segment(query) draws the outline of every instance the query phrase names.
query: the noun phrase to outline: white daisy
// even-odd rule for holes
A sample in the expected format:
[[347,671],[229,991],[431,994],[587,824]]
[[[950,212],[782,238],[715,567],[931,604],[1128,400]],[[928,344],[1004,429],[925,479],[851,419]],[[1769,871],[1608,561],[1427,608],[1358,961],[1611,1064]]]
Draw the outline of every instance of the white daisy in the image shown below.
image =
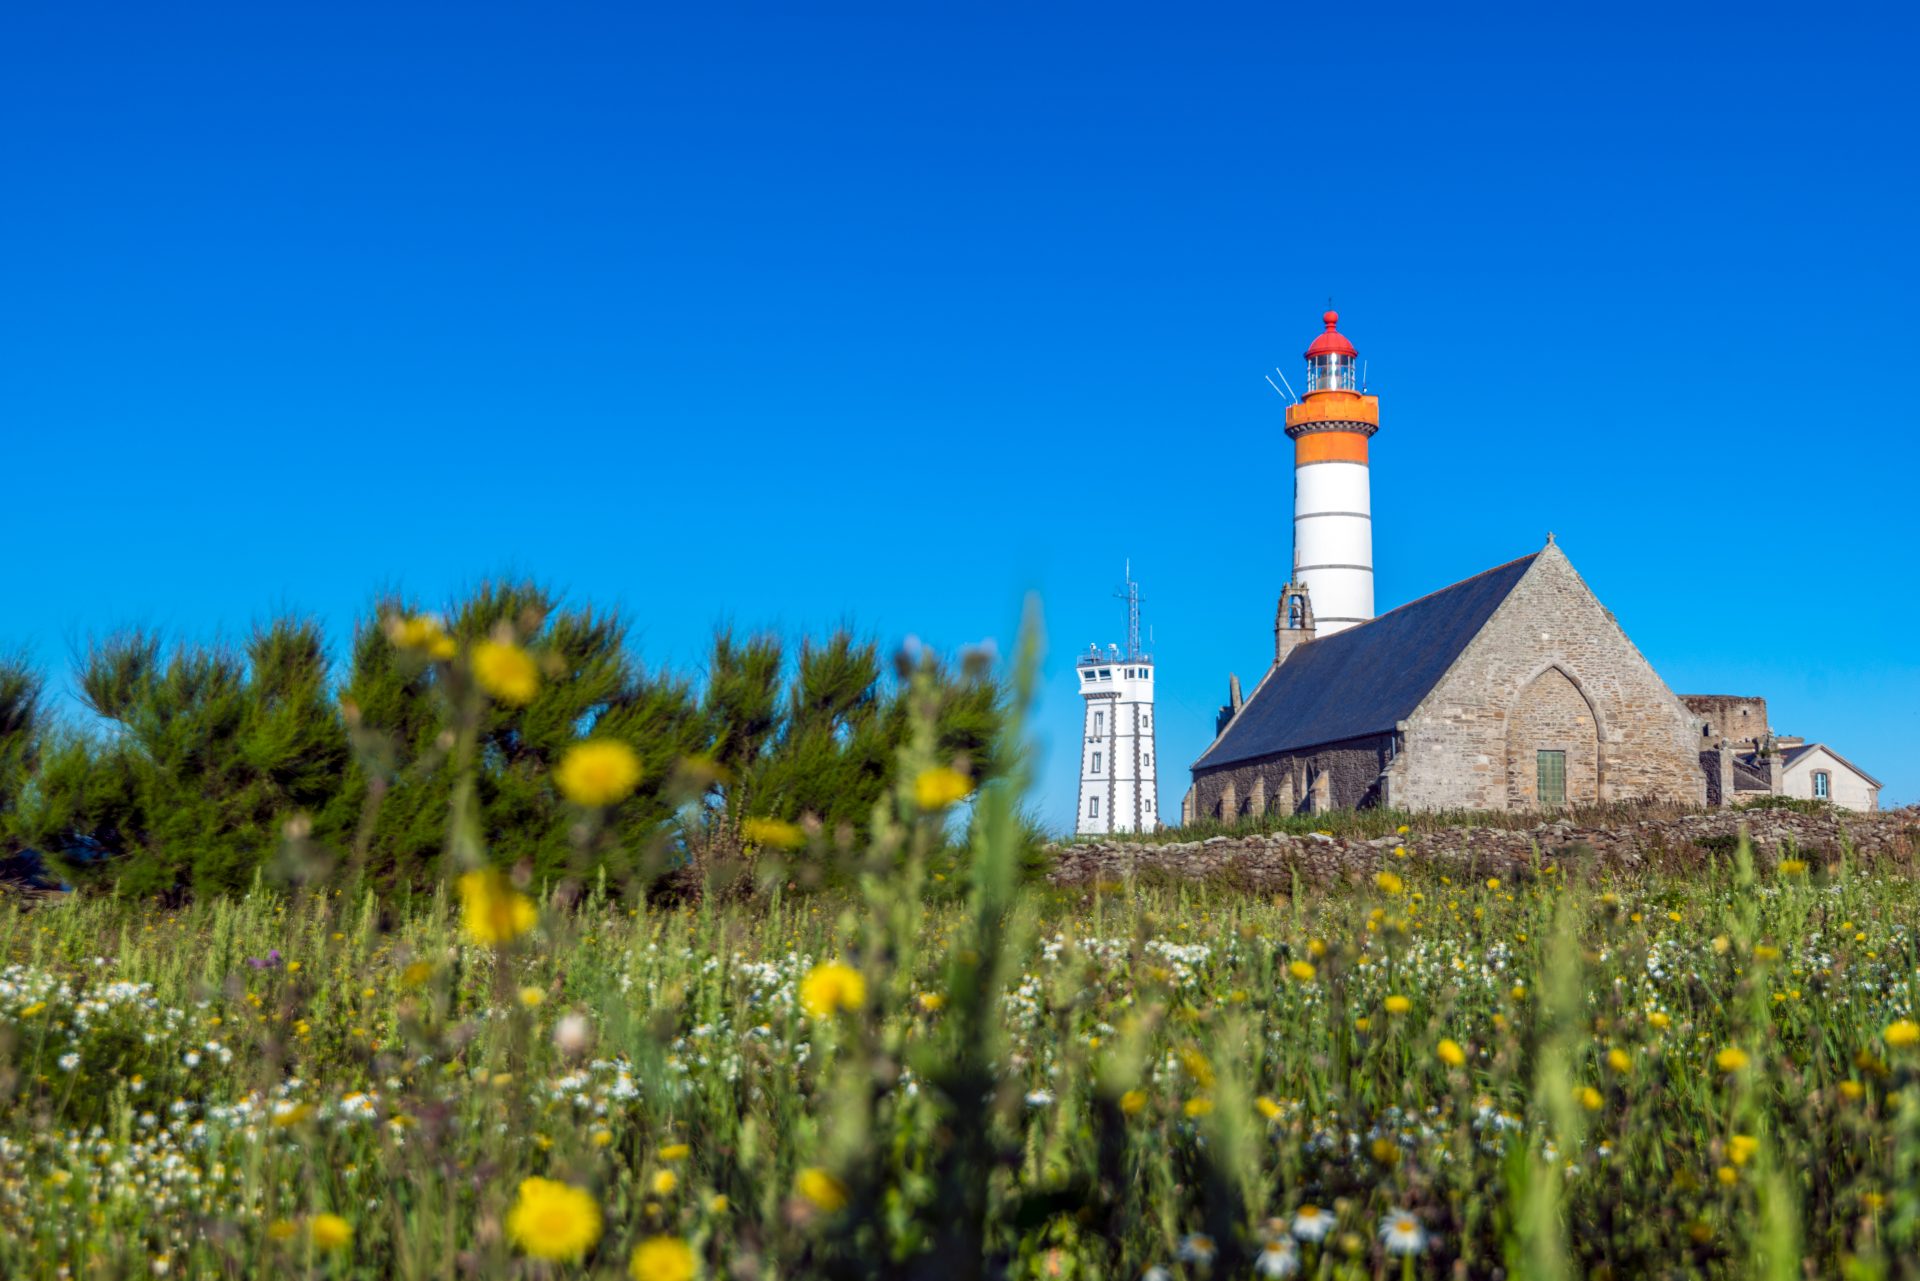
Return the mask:
[[1176,1254],[1181,1260],[1205,1265],[1210,1264],[1216,1253],[1216,1245],[1212,1238],[1202,1233],[1196,1233],[1186,1236],[1180,1243]]
[[59,1057],[58,1065],[62,1070],[70,1072],[77,1068],[80,1062],[79,1053],[70,1052]]
[[1255,1271],[1263,1277],[1284,1278],[1296,1275],[1300,1269],[1300,1261],[1297,1250],[1291,1240],[1283,1237],[1269,1242],[1260,1252],[1255,1261]]
[[1378,1233],[1389,1255],[1408,1255],[1423,1251],[1427,1243],[1427,1235],[1418,1218],[1408,1211],[1401,1210],[1389,1213],[1383,1219]]
[[1329,1234],[1335,1225],[1334,1216],[1313,1204],[1304,1204],[1298,1208],[1291,1224],[1292,1233],[1300,1240],[1312,1243],[1320,1242]]

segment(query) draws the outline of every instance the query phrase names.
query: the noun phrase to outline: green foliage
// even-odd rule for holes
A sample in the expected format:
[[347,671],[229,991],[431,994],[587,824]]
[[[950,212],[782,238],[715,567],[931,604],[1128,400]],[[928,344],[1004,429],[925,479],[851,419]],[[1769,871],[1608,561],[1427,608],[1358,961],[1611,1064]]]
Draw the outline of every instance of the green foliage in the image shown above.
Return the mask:
[[[742,820],[772,817],[840,836],[803,856],[821,864],[865,831],[910,731],[905,692],[914,681],[931,692],[938,757],[978,778],[992,777],[1001,692],[982,660],[951,668],[923,653],[889,682],[876,645],[845,632],[802,642],[792,667],[778,637],[715,634],[703,688],[672,672],[647,670],[633,656],[625,619],[590,607],[567,607],[538,583],[484,582],[446,611],[445,649],[398,643],[390,627],[423,614],[418,601],[383,597],[355,626],[342,672],[331,669],[324,637],[312,623],[284,618],[258,630],[242,649],[163,642],[157,634],[131,631],[92,644],[76,677],[84,700],[102,726],[47,726],[37,675],[20,662],[0,666],[0,850],[40,848],[73,884],[168,898],[244,889],[259,874],[277,882],[331,880],[426,888],[441,878],[454,843],[449,818],[462,794],[489,860],[542,882],[602,880],[617,888],[647,883],[698,845],[737,844]],[[591,737],[629,745],[642,767],[638,788],[605,811],[584,812],[561,795],[554,772],[572,745]],[[539,670],[538,692],[522,706],[484,695],[468,660],[475,644],[496,639],[524,647]],[[839,876],[835,867],[815,866],[812,882]]]
[[86,705],[112,728],[102,739],[63,734],[38,773],[38,835],[71,876],[84,882],[107,875],[128,895],[168,897],[243,889],[252,882],[284,819],[321,810],[337,790],[346,753],[329,693],[324,638],[311,622],[283,619],[256,630],[242,651],[186,644],[165,655],[157,635],[130,631],[92,644],[78,677]]

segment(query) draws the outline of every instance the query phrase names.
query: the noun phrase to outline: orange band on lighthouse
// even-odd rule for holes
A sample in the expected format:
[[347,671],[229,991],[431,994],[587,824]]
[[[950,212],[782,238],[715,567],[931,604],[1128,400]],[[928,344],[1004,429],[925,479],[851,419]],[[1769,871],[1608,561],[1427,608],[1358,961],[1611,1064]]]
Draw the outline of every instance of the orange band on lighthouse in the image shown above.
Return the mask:
[[1365,435],[1352,432],[1324,431],[1304,434],[1296,437],[1296,465],[1334,461],[1352,462],[1368,464],[1368,441]]

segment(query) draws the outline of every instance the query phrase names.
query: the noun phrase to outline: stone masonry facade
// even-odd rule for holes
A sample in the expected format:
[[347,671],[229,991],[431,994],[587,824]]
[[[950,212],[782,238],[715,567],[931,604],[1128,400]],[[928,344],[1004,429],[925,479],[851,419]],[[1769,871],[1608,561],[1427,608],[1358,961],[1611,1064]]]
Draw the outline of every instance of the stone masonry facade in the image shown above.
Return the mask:
[[1399,749],[1385,775],[1382,800],[1398,809],[1534,809],[1539,751],[1565,751],[1567,803],[1665,799],[1704,805],[1707,787],[1699,759],[1701,723],[1667,687],[1554,544],[1549,544],[1431,692],[1397,729]]
[[1393,735],[1385,734],[1313,748],[1303,753],[1276,755],[1208,772],[1194,782],[1194,817],[1230,820],[1246,815],[1312,813],[1335,809],[1365,808],[1379,803],[1378,791],[1382,775],[1393,756]]

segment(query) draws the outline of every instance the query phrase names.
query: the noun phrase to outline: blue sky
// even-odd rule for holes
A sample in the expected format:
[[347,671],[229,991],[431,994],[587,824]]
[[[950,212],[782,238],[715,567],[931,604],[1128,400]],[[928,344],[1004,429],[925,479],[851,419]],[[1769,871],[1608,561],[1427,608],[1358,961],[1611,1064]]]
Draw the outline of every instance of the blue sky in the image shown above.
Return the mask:
[[1203,750],[1230,671],[1256,676],[1290,555],[1290,455],[1267,369],[1294,370],[1331,296],[1383,402],[1373,466],[1381,609],[1539,547],[1549,530],[1675,690],[1767,695],[1778,729],[1824,739],[1884,780],[1889,800],[1920,800],[1920,608],[1915,591],[1916,409],[1912,9],[1475,7],[1466,19],[1431,7],[506,5],[101,7],[78,3],[15,13],[0,53],[0,420],[16,543],[0,568],[0,644],[25,647],[57,675],[85,636],[131,622],[212,638],[289,607],[344,627],[382,584],[438,597],[491,573],[527,572],[628,612],[650,663],[695,665],[716,621],[818,630],[848,619],[885,641],[1010,642],[1025,594],[1041,595],[1050,631],[1042,810],[1063,825],[1073,810],[1073,650],[1123,633],[1112,591],[1131,556],[1161,664],[1161,757],[1171,767]]

